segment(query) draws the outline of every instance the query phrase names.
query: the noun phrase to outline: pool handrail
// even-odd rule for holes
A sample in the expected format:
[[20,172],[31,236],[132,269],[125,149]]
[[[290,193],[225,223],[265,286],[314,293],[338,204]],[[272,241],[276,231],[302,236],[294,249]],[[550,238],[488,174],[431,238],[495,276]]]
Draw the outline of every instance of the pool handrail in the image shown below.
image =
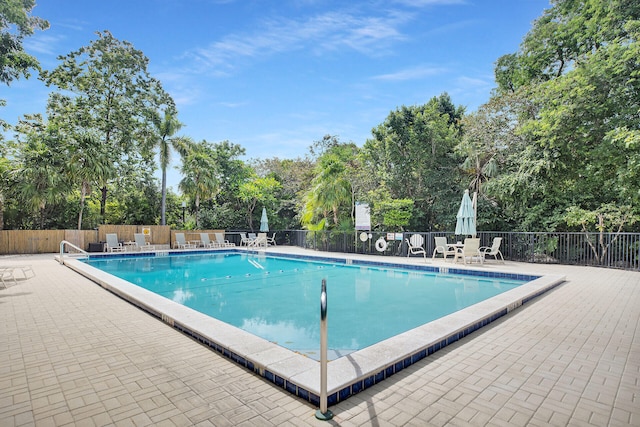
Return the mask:
[[331,411],[328,410],[327,387],[327,350],[328,344],[327,321],[327,302],[326,279],[322,279],[321,295],[320,302],[320,405],[320,409],[316,413],[316,418],[325,421],[332,419],[333,415]]
[[[80,256],[88,258],[89,257],[89,253],[70,242],[63,239],[60,243],[60,253],[59,262],[60,264],[64,264],[64,254],[65,254],[64,250],[65,246],[67,246],[73,248],[73,249],[81,254]],[[73,253],[69,252],[68,256],[76,256],[76,254],[71,254]]]

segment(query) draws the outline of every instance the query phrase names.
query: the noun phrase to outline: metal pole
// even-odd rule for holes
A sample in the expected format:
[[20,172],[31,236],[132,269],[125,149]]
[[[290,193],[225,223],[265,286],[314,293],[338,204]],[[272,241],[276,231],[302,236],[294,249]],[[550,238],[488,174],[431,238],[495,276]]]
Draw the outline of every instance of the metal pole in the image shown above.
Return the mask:
[[322,279],[322,284],[320,310],[320,351],[321,355],[320,364],[320,409],[316,411],[315,418],[326,421],[332,419],[333,413],[327,409],[327,343],[328,339],[327,328],[327,304],[326,279]]

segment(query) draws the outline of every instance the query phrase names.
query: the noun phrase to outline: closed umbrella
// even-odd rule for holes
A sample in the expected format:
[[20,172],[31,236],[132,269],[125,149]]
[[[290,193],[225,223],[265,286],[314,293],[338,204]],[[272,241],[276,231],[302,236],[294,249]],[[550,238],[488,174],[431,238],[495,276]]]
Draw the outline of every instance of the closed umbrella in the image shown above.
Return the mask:
[[267,215],[266,208],[263,207],[261,220],[260,225],[260,231],[263,232],[268,232],[269,230],[268,218]]
[[458,235],[470,235],[474,237],[476,236],[476,217],[474,205],[469,195],[469,191],[465,190],[457,216],[457,220],[455,234]]

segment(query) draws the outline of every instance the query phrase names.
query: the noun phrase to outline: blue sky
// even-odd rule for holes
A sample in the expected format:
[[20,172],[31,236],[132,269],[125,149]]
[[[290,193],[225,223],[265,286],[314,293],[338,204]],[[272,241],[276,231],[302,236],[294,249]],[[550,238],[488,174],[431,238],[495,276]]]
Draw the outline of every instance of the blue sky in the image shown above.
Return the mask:
[[[371,135],[371,129],[382,123],[390,112],[402,105],[420,105],[444,92],[449,93],[455,105],[465,105],[469,113],[486,101],[494,85],[493,68],[495,60],[503,54],[515,52],[533,22],[550,5],[548,0],[376,0],[362,1],[300,0],[115,0],[103,1],[71,0],[39,0],[32,14],[48,20],[52,27],[25,40],[25,49],[38,58],[43,68],[52,69],[58,64],[57,57],[89,44],[97,31],[108,30],[117,38],[131,43],[149,57],[149,72],[160,81],[177,103],[183,135],[214,142],[228,140],[246,148],[246,159],[271,157],[292,158],[305,155],[310,145],[327,134],[336,135],[344,142],[352,141],[361,146]],[[0,97],[7,100],[7,107],[0,109],[0,116],[13,125],[25,113],[44,112],[49,89],[34,77],[0,88]]]

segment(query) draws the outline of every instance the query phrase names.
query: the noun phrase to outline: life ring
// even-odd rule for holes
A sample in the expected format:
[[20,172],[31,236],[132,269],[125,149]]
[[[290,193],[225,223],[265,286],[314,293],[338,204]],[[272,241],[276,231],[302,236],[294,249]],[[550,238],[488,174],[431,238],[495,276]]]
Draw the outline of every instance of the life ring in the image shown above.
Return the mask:
[[375,246],[377,251],[382,252],[386,251],[387,249],[388,244],[384,238],[382,237],[381,237],[376,241]]

